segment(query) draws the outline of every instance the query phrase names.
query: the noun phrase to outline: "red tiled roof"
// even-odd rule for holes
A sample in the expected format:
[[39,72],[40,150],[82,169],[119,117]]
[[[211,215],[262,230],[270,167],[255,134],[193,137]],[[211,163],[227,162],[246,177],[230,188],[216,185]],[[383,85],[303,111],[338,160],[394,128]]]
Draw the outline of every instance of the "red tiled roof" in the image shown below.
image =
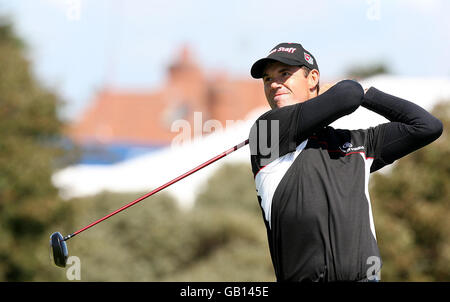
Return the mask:
[[261,106],[267,106],[264,95],[262,84],[257,80],[229,79],[223,73],[208,79],[190,57],[187,49],[183,49],[181,58],[169,67],[169,78],[166,84],[157,91],[145,93],[137,92],[103,91],[96,96],[91,105],[82,116],[67,129],[69,136],[78,142],[115,143],[120,142],[144,144],[168,144],[179,133],[171,131],[171,124],[178,119],[185,119],[193,126],[194,112],[202,112],[203,123],[210,118],[220,121],[224,127],[227,120],[241,120],[252,110]]

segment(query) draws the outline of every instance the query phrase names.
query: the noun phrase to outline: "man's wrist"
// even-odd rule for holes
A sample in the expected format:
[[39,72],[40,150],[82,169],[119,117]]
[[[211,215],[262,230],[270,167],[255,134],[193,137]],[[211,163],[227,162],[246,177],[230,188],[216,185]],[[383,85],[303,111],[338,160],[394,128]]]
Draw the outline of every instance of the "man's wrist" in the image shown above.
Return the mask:
[[376,97],[377,89],[373,87],[366,87],[368,88],[364,88],[364,95],[363,100],[361,106],[365,107],[365,108],[369,109],[372,107],[371,105]]

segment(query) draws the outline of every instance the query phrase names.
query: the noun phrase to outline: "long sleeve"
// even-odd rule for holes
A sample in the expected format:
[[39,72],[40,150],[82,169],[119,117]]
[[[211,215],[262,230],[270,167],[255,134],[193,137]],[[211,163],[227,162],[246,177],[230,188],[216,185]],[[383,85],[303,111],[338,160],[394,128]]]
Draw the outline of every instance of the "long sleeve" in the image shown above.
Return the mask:
[[434,141],[442,134],[443,128],[442,122],[419,106],[411,102],[388,94],[371,87],[365,95],[362,102],[362,106],[387,118],[390,122],[378,126],[383,137],[377,151],[378,155],[371,168],[371,173],[414,151],[419,149]]
[[300,104],[301,108],[299,119],[299,127],[297,127],[297,141],[300,142],[307,138],[313,131],[327,126],[336,120],[355,111],[362,103],[364,94],[363,89],[359,83],[349,80],[344,80],[339,82],[321,95]]

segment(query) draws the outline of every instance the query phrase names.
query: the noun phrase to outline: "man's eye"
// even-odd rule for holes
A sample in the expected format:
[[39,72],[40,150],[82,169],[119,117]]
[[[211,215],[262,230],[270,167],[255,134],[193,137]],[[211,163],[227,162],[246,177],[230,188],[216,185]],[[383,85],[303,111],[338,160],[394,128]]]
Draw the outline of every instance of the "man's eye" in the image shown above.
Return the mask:
[[289,76],[290,74],[290,73],[286,71],[281,74],[284,76]]
[[271,79],[270,77],[266,77],[262,80],[266,83],[268,82],[272,80]]

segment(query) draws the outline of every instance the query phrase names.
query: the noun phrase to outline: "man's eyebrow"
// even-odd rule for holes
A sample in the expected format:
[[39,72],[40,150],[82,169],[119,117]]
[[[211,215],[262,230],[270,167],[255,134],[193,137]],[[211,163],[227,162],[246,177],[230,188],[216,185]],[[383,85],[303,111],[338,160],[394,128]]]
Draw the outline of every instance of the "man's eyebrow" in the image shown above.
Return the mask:
[[[284,67],[279,70],[276,72],[281,73],[287,71],[292,72],[292,67]],[[262,76],[264,78],[266,76],[268,76],[267,72],[266,74],[265,72]]]
[[292,69],[292,67],[285,67],[281,69],[277,72],[291,71]]

